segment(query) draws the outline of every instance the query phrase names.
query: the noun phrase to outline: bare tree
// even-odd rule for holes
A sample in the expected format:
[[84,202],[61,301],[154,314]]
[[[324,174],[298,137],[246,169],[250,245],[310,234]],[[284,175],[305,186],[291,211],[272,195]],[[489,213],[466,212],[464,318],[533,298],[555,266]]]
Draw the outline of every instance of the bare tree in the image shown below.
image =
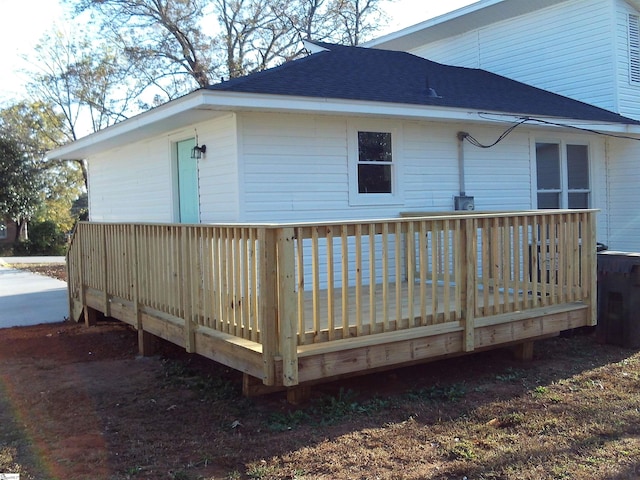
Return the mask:
[[103,34],[110,32],[111,40],[128,55],[132,63],[145,72],[147,79],[161,86],[169,96],[174,96],[185,92],[174,92],[167,88],[167,82],[160,81],[168,74],[172,76],[186,75],[200,87],[208,86],[216,69],[213,63],[214,39],[204,33],[200,23],[204,15],[208,1],[202,0],[67,0],[75,5],[78,13],[89,9],[102,15]]
[[219,43],[225,46],[224,59],[228,76],[234,78],[267,68],[275,64],[291,59],[296,53],[296,48],[299,41],[299,36],[292,23],[294,19],[293,7],[297,2],[288,2],[281,0],[214,0],[214,10],[222,29],[219,39]]
[[354,46],[358,45],[363,41],[374,33],[379,27],[384,18],[383,12],[380,8],[381,0],[334,0],[331,9],[332,14],[337,18],[341,26],[342,43]]
[[[122,61],[122,57],[104,43],[76,38],[57,31],[42,40],[31,60],[37,70],[30,73],[33,79],[27,87],[35,105],[39,104],[45,106],[38,112],[39,116],[58,128],[55,144],[47,145],[49,149],[78,138],[87,133],[95,132],[124,119],[131,113],[140,109],[138,100],[147,85],[129,71],[134,67],[131,63]],[[86,186],[87,178],[86,166],[82,158],[76,161],[82,172]]]
[[124,62],[114,49],[103,43],[75,38],[58,31],[42,40],[37,47],[33,63],[36,69],[32,73],[33,81],[27,86],[32,98],[45,104],[53,104],[61,114],[63,119],[63,131],[68,140],[75,140],[87,131],[79,131],[80,127],[95,132],[126,118],[135,107],[136,100],[147,86],[130,73],[132,66],[129,62]]

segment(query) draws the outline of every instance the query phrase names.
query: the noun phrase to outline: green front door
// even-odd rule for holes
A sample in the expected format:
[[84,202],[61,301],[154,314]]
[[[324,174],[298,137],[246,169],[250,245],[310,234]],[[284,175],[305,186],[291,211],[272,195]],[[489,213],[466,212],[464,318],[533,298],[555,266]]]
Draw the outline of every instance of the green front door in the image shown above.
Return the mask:
[[180,223],[199,223],[199,200],[197,159],[190,158],[192,149],[195,145],[195,139],[190,139],[177,143],[177,164],[178,186],[179,216]]

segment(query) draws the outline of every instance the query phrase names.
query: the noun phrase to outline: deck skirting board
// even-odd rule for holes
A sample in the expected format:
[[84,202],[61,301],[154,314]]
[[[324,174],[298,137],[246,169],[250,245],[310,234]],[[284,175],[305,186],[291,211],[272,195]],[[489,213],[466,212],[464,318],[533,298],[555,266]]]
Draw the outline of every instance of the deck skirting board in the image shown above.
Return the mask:
[[[195,348],[193,352],[247,374],[262,379],[264,368],[262,356],[262,346],[258,343],[213,330],[207,327],[199,326],[195,330]],[[141,322],[143,330],[165,340],[181,347],[185,348],[184,319],[166,314],[153,309],[142,307]],[[109,311],[112,317],[136,328],[137,324],[135,311],[133,302],[115,297],[109,300],[109,310],[104,304],[104,295],[96,289],[87,289],[86,298],[87,306],[101,312]]]
[[[465,354],[463,342],[464,331],[460,321],[441,324],[298,346],[298,380],[301,384],[353,374],[359,374],[440,359]],[[579,302],[475,319],[474,332],[475,352],[555,335],[562,331],[588,325],[588,306]],[[258,343],[198,325],[195,329],[194,352],[256,378],[264,380],[264,359],[262,353],[262,346]],[[140,307],[141,325],[144,331],[185,348],[184,320],[146,307]],[[109,305],[104,305],[106,296],[96,289],[87,289],[85,295],[87,307],[103,312],[109,311],[111,316],[136,328],[137,320],[133,302],[115,297],[108,299]],[[275,356],[276,385],[282,387],[282,358]]]
[[[299,356],[299,379],[300,383],[322,379],[334,378],[358,372],[362,373],[446,358],[471,353],[463,350],[462,328],[452,326],[451,331],[433,334],[421,337],[416,335],[412,338],[398,339],[401,332],[368,336],[369,344],[359,345],[355,341],[347,349],[348,341],[335,341],[340,344],[334,348],[326,344],[316,349],[301,349]],[[475,351],[479,351],[552,336],[566,330],[588,325],[588,308],[583,305],[566,305],[564,309],[559,307],[552,309],[539,309],[536,317],[533,312],[528,312],[527,318],[513,319],[509,322],[504,321],[476,327],[474,332],[475,342]],[[372,343],[372,337],[376,337],[377,344]]]

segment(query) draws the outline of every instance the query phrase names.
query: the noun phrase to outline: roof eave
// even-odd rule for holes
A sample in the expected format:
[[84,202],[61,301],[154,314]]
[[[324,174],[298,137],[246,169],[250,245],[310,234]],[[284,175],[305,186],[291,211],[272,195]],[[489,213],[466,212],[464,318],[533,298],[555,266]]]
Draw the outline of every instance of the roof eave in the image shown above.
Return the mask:
[[[47,157],[51,159],[70,159],[79,160],[87,157],[89,152],[101,151],[116,147],[136,138],[151,136],[155,133],[161,133],[172,127],[176,128],[183,124],[188,125],[198,120],[192,116],[203,103],[203,90],[199,90],[142,113],[99,131],[88,135],[77,140],[48,152]],[[167,119],[172,119],[169,126]]]

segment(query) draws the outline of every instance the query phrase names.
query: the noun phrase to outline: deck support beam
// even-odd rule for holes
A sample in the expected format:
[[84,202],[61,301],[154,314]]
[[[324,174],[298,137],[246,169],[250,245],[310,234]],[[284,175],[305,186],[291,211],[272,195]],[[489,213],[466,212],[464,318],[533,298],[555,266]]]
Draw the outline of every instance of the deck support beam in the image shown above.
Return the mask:
[[101,312],[91,307],[89,307],[85,302],[84,309],[84,320],[85,324],[87,327],[96,325],[98,317],[98,316]]
[[534,341],[529,341],[518,344],[512,347],[513,354],[516,359],[522,362],[529,362],[533,360],[534,352]]
[[152,356],[156,354],[157,348],[157,337],[154,335],[141,329],[138,329],[138,347],[139,355],[145,357]]
[[288,388],[287,391],[287,402],[292,405],[300,405],[309,402],[311,395],[311,386],[307,385],[297,385],[299,386]]

